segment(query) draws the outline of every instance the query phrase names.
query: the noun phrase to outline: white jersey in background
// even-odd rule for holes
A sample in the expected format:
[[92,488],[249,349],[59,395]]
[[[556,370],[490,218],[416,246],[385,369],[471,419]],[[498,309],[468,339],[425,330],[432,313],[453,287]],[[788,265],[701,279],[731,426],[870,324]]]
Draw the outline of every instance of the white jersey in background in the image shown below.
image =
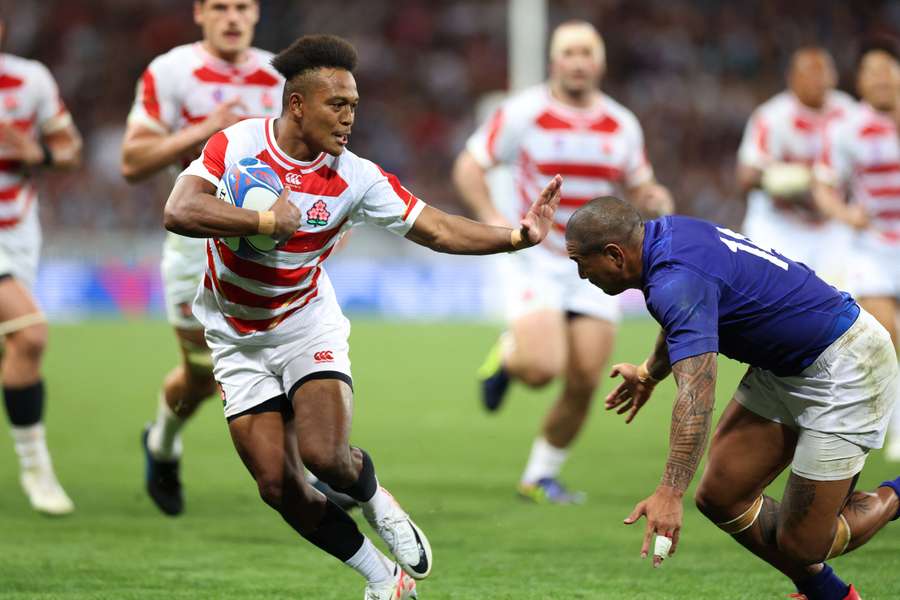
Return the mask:
[[301,227],[287,242],[255,259],[242,258],[216,239],[208,240],[205,284],[198,293],[194,306],[195,314],[205,328],[208,338],[253,345],[275,345],[292,341],[316,329],[323,308],[332,315],[341,313],[322,265],[345,231],[364,222],[379,226],[399,235],[406,235],[425,205],[394,178],[373,163],[346,150],[339,156],[324,154],[309,162],[296,161],[280,149],[275,140],[274,119],[249,119],[223,130],[212,137],[199,157],[181,174],[198,176],[217,186],[228,166],[248,157],[254,157],[268,164],[291,191],[289,199],[302,213]]
[[[0,275],[11,274],[30,286],[36,275],[41,240],[36,201],[37,193],[28,171],[23,168],[21,162],[5,156],[0,144]],[[36,138],[58,132],[71,124],[72,120],[60,97],[56,83],[47,68],[38,62],[6,54],[0,54],[0,120]]]
[[[847,118],[858,106],[849,95],[839,91],[828,92],[823,110],[815,111],[802,104],[793,93],[786,91],[771,98],[755,110],[746,126],[738,154],[738,164],[764,171],[770,166],[780,164],[799,164],[811,170],[823,147],[826,125]],[[754,189],[749,194],[747,212],[743,227],[743,232],[757,243],[774,248],[794,260],[805,263],[832,284],[843,285],[843,254],[849,239],[848,229],[841,224],[825,220],[807,205],[773,197],[761,189]]]
[[525,252],[512,255],[509,261],[507,315],[511,320],[539,308],[561,309],[615,321],[619,315],[616,301],[585,281],[580,280],[565,251],[565,225],[573,212],[594,197],[617,193],[652,180],[653,172],[645,154],[642,129],[634,114],[610,97],[601,93],[598,102],[588,109],[577,109],[563,104],[552,97],[548,86],[544,84],[530,88],[511,97],[469,138],[466,149],[485,170],[502,163],[510,166],[519,214],[524,216],[533,200],[556,173],[563,175],[562,197],[552,229],[543,243]]
[[870,226],[857,234],[850,261],[853,266],[850,277],[850,290],[857,296],[891,296],[900,298],[900,142],[896,125],[891,116],[877,111],[864,102],[849,118],[833,124],[828,128],[824,147],[816,167],[816,176],[822,181],[846,192],[849,200],[864,206],[870,219]]
[[[248,49],[248,59],[237,66],[210,55],[199,42],[176,47],[152,60],[138,83],[135,100],[128,118],[129,123],[136,123],[163,133],[171,133],[204,120],[220,103],[240,98],[241,103],[232,110],[251,118],[280,115],[284,78],[269,64],[273,54],[256,48]],[[173,325],[192,329],[198,326],[190,313],[190,304],[203,275],[205,264],[205,241],[168,233],[163,252],[162,268],[168,316]],[[169,171],[172,181],[193,157],[186,157],[180,164],[173,164]]]

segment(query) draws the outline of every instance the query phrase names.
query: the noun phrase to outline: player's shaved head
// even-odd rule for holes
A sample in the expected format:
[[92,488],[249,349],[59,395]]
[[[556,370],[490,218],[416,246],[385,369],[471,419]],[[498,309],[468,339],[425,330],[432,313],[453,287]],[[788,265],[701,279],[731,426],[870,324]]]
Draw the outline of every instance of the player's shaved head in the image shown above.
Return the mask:
[[827,95],[837,85],[837,74],[832,57],[825,49],[817,46],[805,46],[796,50],[792,55],[788,70],[787,78],[789,87],[802,104],[817,110],[823,107],[827,99]]
[[589,22],[581,20],[569,20],[557,26],[552,35],[550,45],[550,59],[559,59],[570,45],[586,45],[592,49],[596,61],[601,64],[605,62],[605,45],[601,36],[594,26]]
[[551,88],[556,96],[565,98],[576,105],[586,106],[593,100],[605,67],[605,50],[603,41],[594,26],[585,21],[567,21],[558,26],[553,32],[550,45],[550,78]]
[[566,226],[566,242],[581,255],[588,255],[600,252],[610,243],[625,247],[633,245],[643,227],[643,221],[638,211],[629,203],[612,196],[604,196],[592,200],[574,212]]
[[271,64],[286,79],[282,104],[287,107],[291,93],[306,94],[316,83],[315,73],[321,69],[342,69],[352,73],[356,67],[358,61],[357,52],[349,42],[337,36],[321,34],[322,35],[307,35],[300,38],[273,58]]

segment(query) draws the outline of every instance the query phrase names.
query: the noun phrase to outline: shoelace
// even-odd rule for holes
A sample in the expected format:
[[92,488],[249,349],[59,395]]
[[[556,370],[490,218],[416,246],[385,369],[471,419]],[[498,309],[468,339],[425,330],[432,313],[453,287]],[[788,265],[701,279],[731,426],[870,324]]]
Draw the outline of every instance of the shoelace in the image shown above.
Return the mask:
[[[404,548],[408,546],[416,546],[413,533],[411,526],[407,523],[408,517],[386,516],[376,521],[376,526],[379,532],[385,532],[390,535],[391,541],[385,540],[394,552],[398,548]],[[418,548],[416,547],[416,560],[418,557]],[[388,536],[382,534],[383,538]]]

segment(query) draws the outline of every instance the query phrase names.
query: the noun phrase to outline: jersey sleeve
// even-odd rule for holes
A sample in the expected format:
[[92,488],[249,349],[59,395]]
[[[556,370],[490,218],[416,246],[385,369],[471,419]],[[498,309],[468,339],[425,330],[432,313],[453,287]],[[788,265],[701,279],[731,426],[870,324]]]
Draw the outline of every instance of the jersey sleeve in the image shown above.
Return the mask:
[[179,176],[190,175],[200,177],[217,186],[224,174],[226,167],[226,154],[228,146],[228,138],[223,130],[215,134],[208,140],[201,153]]
[[837,188],[845,186],[853,172],[853,164],[847,132],[840,121],[835,121],[826,128],[822,147],[814,168],[814,175],[819,181]]
[[718,352],[718,313],[719,291],[714,283],[689,270],[681,268],[670,268],[654,277],[652,290],[648,303],[650,309],[666,333],[670,364],[674,364],[681,360],[709,352]]
[[640,124],[635,117],[629,136],[627,152],[625,160],[624,178],[626,188],[632,188],[638,186],[653,180],[654,174],[652,167],[647,158],[643,132]]
[[35,62],[34,81],[37,102],[36,111],[37,129],[43,134],[51,134],[68,126],[71,122],[71,117],[61,98],[57,85],[50,71],[43,65]]
[[172,76],[172,69],[166,69],[165,62],[165,55],[154,60],[143,73],[136,86],[135,99],[128,117],[128,123],[138,123],[154,130],[164,133],[172,131],[176,128],[178,112],[175,83]]
[[758,109],[751,117],[745,128],[738,152],[738,163],[745,166],[763,170],[771,160],[771,134],[767,122]]
[[487,169],[499,164],[509,164],[513,162],[518,154],[520,142],[528,123],[526,115],[521,115],[513,102],[508,101],[494,111],[490,118],[484,123],[471,135],[466,144],[466,149],[483,168]]
[[380,175],[366,190],[350,219],[350,225],[354,226],[363,223],[368,223],[402,236],[407,234],[426,205],[401,184],[397,177],[376,167]]

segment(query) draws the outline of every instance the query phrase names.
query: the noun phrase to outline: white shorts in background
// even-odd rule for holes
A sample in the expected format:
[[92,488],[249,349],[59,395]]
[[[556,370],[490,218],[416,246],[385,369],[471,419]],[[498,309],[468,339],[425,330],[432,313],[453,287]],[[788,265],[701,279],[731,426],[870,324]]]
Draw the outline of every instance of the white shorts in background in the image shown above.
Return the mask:
[[833,480],[850,478],[861,470],[868,450],[882,447],[900,383],[896,356],[888,332],[868,313],[862,310],[855,323],[798,376],[778,377],[769,371],[752,367],[747,371],[734,397],[742,406],[764,418],[798,430],[800,434],[792,468],[805,477],[815,480]]
[[893,244],[874,240],[869,236],[861,235],[852,246],[847,258],[849,265],[848,290],[855,298],[878,297],[885,296],[900,299],[900,244]]
[[586,280],[580,279],[575,262],[561,256],[558,260],[543,259],[539,256],[529,256],[528,253],[545,252],[541,249],[536,248],[508,255],[503,267],[506,296],[506,314],[508,321],[512,322],[530,313],[545,309],[576,313],[616,323],[621,320],[621,312],[617,298],[606,294]]
[[289,399],[299,385],[311,379],[326,377],[343,380],[352,386],[349,352],[350,323],[342,314],[332,293],[326,300],[309,306],[298,315],[309,326],[302,328],[303,336],[269,346],[236,343],[206,332],[207,342],[212,351],[214,377],[222,390],[225,417],[229,418],[249,410],[271,399],[284,395]]
[[771,201],[764,195],[751,194],[747,214],[742,227],[743,233],[758,246],[771,248],[786,257],[809,266],[820,278],[839,289],[847,289],[850,262],[846,259],[851,247],[852,233],[845,225],[835,222],[827,222],[819,224],[807,223],[789,215],[784,215],[772,206]]
[[33,201],[28,209],[27,213],[19,223],[9,228],[0,228],[0,275],[11,275],[29,289],[33,288],[37,275],[42,237],[37,208],[37,202]]
[[206,238],[189,238],[169,233],[164,243],[161,270],[166,312],[169,323],[175,327],[186,329],[201,329],[202,327],[192,313],[192,303],[204,276],[207,262],[206,253]]

